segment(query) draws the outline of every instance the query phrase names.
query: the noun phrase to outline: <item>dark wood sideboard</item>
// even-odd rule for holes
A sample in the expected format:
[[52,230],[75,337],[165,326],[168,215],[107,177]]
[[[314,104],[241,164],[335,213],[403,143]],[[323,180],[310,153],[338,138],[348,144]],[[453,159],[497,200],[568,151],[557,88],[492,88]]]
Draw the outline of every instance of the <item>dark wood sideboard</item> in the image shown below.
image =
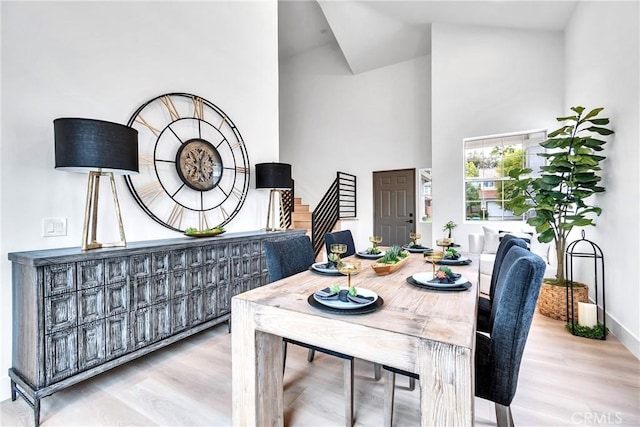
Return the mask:
[[55,249],[9,253],[8,258],[12,263],[13,319],[12,366],[9,370],[12,401],[21,396],[33,407],[35,426],[39,425],[41,399],[65,388],[220,323],[230,320],[231,296],[267,284],[268,276],[263,248],[265,241],[286,239],[303,234],[304,230],[280,232],[258,231],[226,234],[211,238],[181,238],[129,243],[126,248],[102,249],[83,252],[78,248]]

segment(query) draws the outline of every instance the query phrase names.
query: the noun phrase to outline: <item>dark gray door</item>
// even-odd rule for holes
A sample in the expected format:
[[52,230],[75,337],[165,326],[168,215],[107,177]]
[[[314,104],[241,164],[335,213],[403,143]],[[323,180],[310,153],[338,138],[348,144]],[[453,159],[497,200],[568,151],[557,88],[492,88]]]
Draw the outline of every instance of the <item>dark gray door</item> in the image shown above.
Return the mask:
[[383,237],[381,245],[386,246],[397,245],[401,246],[410,242],[409,233],[415,232],[415,169],[405,169],[397,170],[373,172],[374,212],[374,233]]

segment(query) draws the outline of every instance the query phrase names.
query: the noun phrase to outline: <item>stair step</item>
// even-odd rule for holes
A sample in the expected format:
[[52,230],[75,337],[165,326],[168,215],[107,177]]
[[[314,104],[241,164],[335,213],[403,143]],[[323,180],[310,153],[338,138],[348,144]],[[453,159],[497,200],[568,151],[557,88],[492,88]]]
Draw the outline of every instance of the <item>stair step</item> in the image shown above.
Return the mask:
[[298,205],[294,205],[294,212],[310,212],[309,205],[308,205],[296,204]]
[[292,214],[292,221],[311,221],[312,213],[310,212],[295,212],[295,210]]
[[293,221],[292,226],[293,229],[304,229],[311,230],[311,222],[310,220],[308,221]]

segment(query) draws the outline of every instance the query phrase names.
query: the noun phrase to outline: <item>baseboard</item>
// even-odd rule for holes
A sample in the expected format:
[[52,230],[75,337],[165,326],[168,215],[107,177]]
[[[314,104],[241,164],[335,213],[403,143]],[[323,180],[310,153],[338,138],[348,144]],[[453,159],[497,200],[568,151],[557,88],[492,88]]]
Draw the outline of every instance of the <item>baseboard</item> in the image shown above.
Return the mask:
[[[632,334],[628,329],[623,326],[613,317],[608,313],[606,315],[606,325],[610,332],[612,334],[638,359],[640,360],[640,339]],[[600,312],[601,311],[599,306],[598,308]]]

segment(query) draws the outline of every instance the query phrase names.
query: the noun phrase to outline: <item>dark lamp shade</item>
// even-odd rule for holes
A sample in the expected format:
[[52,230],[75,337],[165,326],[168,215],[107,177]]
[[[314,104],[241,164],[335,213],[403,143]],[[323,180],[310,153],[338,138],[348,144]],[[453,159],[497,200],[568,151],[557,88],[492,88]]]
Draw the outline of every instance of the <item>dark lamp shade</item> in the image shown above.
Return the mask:
[[59,118],[54,120],[55,150],[55,168],[73,172],[82,172],[86,173],[100,169],[104,172],[111,172],[115,174],[135,174],[139,172],[138,155],[138,134],[137,130],[121,124],[98,120],[79,118]]
[[291,165],[282,163],[260,163],[255,165],[256,175],[256,188],[259,189],[292,189]]

